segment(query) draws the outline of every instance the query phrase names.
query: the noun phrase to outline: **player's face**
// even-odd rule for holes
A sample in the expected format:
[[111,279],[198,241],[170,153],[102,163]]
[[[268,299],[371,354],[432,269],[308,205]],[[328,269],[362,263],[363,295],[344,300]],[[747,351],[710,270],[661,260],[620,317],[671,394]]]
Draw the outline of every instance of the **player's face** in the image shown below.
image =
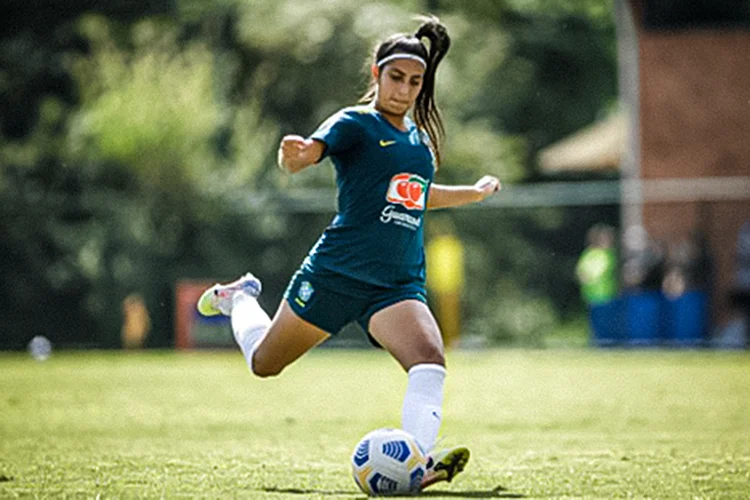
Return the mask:
[[406,59],[396,59],[382,67],[377,75],[378,85],[378,98],[376,104],[376,108],[383,112],[394,115],[401,116],[405,115],[414,104],[422,86],[425,69],[423,65],[417,61]]

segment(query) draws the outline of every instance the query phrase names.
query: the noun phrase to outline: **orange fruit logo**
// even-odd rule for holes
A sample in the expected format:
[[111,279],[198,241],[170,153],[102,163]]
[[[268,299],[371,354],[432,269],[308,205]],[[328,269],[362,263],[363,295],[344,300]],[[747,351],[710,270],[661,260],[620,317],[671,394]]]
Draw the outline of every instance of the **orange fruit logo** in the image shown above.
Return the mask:
[[411,210],[423,210],[425,206],[426,193],[428,181],[415,174],[406,173],[402,173],[396,175],[391,179],[386,198],[388,202],[400,204]]

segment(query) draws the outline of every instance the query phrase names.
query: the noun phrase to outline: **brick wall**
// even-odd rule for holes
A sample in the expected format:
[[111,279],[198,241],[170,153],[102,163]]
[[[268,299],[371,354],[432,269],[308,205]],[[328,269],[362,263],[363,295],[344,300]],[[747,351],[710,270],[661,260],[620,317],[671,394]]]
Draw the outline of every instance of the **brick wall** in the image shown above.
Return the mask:
[[[666,32],[648,31],[639,29],[640,107],[640,167],[642,179],[750,176],[750,31],[734,30],[689,30]],[[738,231],[743,221],[750,218],[750,197],[743,200],[692,202],[646,202],[643,208],[644,225],[651,235],[664,241],[685,238],[692,230],[702,230],[707,236],[715,267],[712,314],[715,323],[720,324],[726,319],[729,311],[728,295],[735,271],[736,245]]]

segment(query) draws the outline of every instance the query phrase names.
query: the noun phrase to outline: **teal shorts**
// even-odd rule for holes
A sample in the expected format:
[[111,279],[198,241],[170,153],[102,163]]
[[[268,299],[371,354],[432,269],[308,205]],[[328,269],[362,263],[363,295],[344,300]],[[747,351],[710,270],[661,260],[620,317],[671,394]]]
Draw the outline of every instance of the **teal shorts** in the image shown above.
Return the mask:
[[369,333],[369,323],[372,316],[377,312],[391,305],[407,300],[417,300],[426,303],[426,295],[424,287],[421,283],[408,284],[397,288],[384,288],[374,286],[333,273],[319,273],[301,269],[291,279],[284,296],[291,308],[299,317],[332,335],[336,334],[346,325],[356,321],[368,335],[370,341],[377,345]]

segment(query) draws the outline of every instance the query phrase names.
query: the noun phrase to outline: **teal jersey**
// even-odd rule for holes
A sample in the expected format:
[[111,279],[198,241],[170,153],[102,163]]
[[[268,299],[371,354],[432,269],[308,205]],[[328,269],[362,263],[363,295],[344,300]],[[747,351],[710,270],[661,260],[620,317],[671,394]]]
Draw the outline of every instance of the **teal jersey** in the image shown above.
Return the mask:
[[358,106],[343,109],[326,120],[309,138],[325,143],[324,157],[329,155],[335,167],[338,192],[338,209],[336,215],[305,259],[302,268],[331,278],[334,285],[336,276],[343,276],[367,286],[396,288],[411,284],[425,285],[425,256],[423,240],[423,218],[435,169],[434,157],[427,144],[426,135],[418,129],[411,119],[406,119],[407,130],[403,131],[396,128],[371,106]]

